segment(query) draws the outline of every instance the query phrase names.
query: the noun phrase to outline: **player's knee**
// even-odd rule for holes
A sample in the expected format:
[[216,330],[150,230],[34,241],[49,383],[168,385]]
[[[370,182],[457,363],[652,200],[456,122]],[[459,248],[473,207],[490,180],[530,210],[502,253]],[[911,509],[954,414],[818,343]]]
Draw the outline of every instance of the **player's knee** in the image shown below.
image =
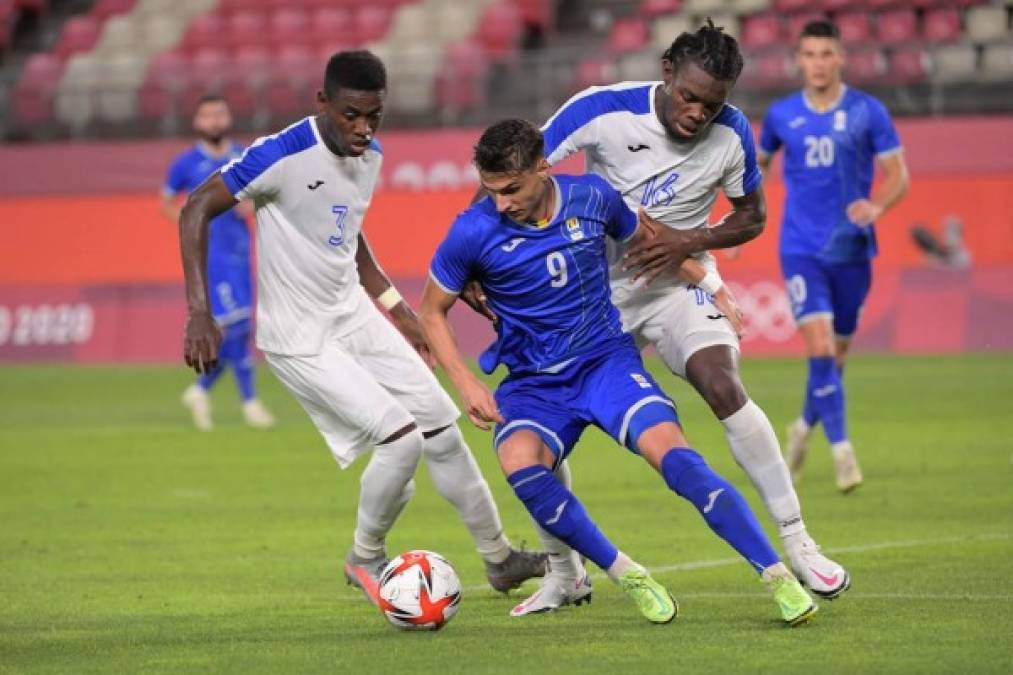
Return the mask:
[[419,463],[423,449],[423,437],[414,422],[389,435],[374,446],[374,461],[402,468],[409,468],[413,470]]
[[423,434],[424,439],[423,450],[428,460],[437,461],[448,459],[468,450],[462,434],[456,425],[450,425],[431,435]]
[[509,477],[516,472],[532,466],[552,467],[555,462],[555,457],[545,444],[540,435],[530,429],[522,428],[516,430],[505,438],[497,439],[496,446],[497,455],[504,474]]
[[742,408],[749,400],[741,381],[736,372],[720,371],[702,382],[701,394],[717,417],[721,419],[727,418]]

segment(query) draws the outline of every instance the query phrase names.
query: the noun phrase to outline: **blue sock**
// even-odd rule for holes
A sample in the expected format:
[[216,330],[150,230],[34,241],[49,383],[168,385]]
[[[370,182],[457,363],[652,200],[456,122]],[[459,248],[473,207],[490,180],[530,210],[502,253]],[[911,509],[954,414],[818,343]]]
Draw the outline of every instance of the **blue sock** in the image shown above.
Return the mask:
[[819,421],[819,416],[813,404],[813,398],[811,394],[811,389],[807,382],[802,414],[803,420],[811,427],[815,426]]
[[221,349],[222,358],[232,370],[242,402],[249,401],[255,397],[253,361],[250,352],[250,323],[247,318],[226,327],[224,340]]
[[713,471],[699,454],[688,448],[673,448],[662,459],[661,472],[667,484],[675,493],[691,502],[701,514],[711,529],[729,544],[759,572],[780,561],[778,555],[771,546],[759,523],[742,496],[735,487]]
[[536,522],[549,533],[592,561],[602,569],[606,570],[615,562],[619,551],[603,534],[587,514],[580,502],[558,479],[550,469],[540,465],[535,465],[516,471],[507,478],[508,482]]
[[197,380],[197,385],[206,392],[210,390],[214,384],[218,379],[224,370],[223,362],[220,358],[218,367],[210,373],[200,375]]
[[833,357],[809,357],[809,377],[807,387],[807,396],[811,401],[820,421],[823,425],[827,439],[831,444],[847,440],[844,390],[840,372]]

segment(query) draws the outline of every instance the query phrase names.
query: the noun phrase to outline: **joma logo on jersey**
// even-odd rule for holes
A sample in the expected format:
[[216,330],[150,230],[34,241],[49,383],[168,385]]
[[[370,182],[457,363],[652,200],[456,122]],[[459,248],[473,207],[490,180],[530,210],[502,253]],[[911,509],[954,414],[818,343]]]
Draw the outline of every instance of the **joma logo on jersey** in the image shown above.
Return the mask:
[[585,238],[585,234],[578,218],[575,217],[565,220],[565,229],[567,235],[571,241],[579,241]]

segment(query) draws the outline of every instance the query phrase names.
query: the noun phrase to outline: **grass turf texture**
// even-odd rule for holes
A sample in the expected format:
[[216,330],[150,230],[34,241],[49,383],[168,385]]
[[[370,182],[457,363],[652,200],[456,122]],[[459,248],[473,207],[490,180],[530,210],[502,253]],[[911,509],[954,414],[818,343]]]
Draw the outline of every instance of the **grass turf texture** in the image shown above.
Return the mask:
[[[261,434],[242,428],[232,381],[223,380],[214,397],[218,429],[206,435],[191,430],[177,397],[189,379],[183,368],[7,367],[0,380],[0,672],[395,672],[703,672],[1013,672],[1013,414],[1013,355],[948,358],[858,357],[847,374],[852,433],[868,482],[850,497],[836,494],[827,444],[817,440],[800,491],[809,531],[853,573],[853,590],[834,603],[823,601],[814,623],[795,630],[780,626],[774,604],[750,570],[644,464],[593,430],[572,457],[576,492],[615,543],[652,568],[682,603],[682,616],[669,626],[649,626],[610,582],[596,577],[594,604],[519,620],[506,614],[522,594],[505,599],[488,588],[466,531],[423,474],[415,497],[389,539],[391,554],[414,547],[435,549],[453,561],[467,589],[458,617],[441,633],[398,633],[340,577],[340,562],[350,544],[361,463],[341,473],[303,412],[266,372],[259,374],[263,397],[280,418],[280,428]],[[716,468],[742,488],[770,532],[769,519],[726,447],[720,426],[687,387],[651,361],[663,386],[676,397],[690,439]],[[747,361],[744,379],[779,431],[798,409],[804,372],[798,361]],[[464,428],[499,503],[507,531],[515,542],[537,538],[495,466],[487,434]]]

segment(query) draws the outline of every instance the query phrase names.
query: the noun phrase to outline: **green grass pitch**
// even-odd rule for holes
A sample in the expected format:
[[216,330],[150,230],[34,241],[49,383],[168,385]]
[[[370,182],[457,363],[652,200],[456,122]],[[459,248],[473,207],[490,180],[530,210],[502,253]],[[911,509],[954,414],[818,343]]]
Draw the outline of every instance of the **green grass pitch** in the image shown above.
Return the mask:
[[[807,525],[823,547],[853,573],[853,590],[834,603],[824,601],[814,622],[797,630],[783,627],[761,583],[646,466],[596,432],[588,433],[573,457],[575,490],[602,527],[621,547],[653,569],[680,601],[683,615],[669,626],[650,626],[608,581],[597,576],[592,605],[519,620],[507,615],[521,593],[506,599],[489,589],[463,527],[423,474],[416,495],[388,541],[391,554],[410,548],[431,548],[453,560],[467,590],[458,616],[440,633],[397,632],[340,577],[340,562],[350,543],[361,464],[341,473],[303,412],[265,370],[260,372],[263,397],[282,422],[277,430],[261,434],[241,427],[231,380],[215,392],[217,431],[205,435],[191,430],[177,399],[189,376],[180,368],[7,367],[0,370],[0,672],[462,673],[841,672],[1013,672],[1013,355],[921,358],[858,356],[846,373],[852,433],[867,483],[847,498],[835,493],[827,444],[817,441],[800,491]],[[689,389],[652,361],[652,369],[677,401],[689,437],[716,468],[742,488],[766,525],[770,523],[748,481],[732,459],[718,424]],[[797,409],[804,375],[801,361],[751,360],[744,364],[744,381],[780,431]],[[488,436],[464,425],[496,498],[513,541],[536,541],[532,527],[495,467]]]

